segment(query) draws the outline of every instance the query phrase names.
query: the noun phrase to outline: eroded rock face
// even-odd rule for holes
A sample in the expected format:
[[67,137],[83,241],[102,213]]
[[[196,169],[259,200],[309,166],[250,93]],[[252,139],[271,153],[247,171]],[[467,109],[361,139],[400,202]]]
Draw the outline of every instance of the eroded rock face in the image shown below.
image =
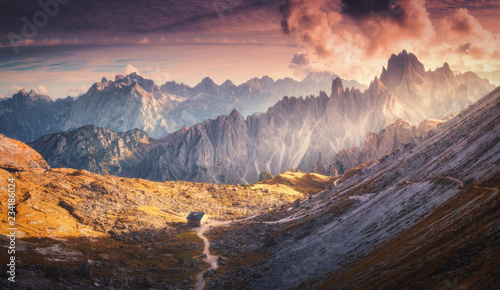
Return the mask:
[[9,138],[13,138],[25,142],[35,140],[43,135],[59,131],[57,124],[59,120],[67,115],[69,109],[73,103],[73,98],[60,99],[54,102],[49,96],[37,94],[33,91],[26,92],[24,89],[11,97],[6,99],[0,103],[0,133]]
[[[481,89],[472,94],[463,94],[454,99],[452,95],[463,88],[447,65],[433,72],[426,72],[414,55],[404,52],[397,56],[393,56],[389,62],[388,70],[384,70],[380,79],[375,78],[365,92],[354,89],[345,89],[340,78],[333,79],[330,96],[323,92],[317,97],[295,98],[285,97],[265,113],[251,115],[245,121],[241,118],[210,120],[192,127],[189,133],[178,132],[168,137],[174,144],[168,150],[156,150],[143,169],[152,168],[144,177],[156,180],[169,179],[181,179],[217,182],[244,183],[257,181],[260,172],[269,171],[274,175],[289,168],[297,168],[308,173],[314,166],[315,172],[319,172],[318,155],[322,163],[336,162],[335,168],[331,167],[330,174],[339,174],[357,165],[380,157],[425,134],[436,126],[439,121],[425,120],[430,117],[442,118],[465,107],[469,101],[480,97],[474,94],[490,89],[491,85],[484,83],[478,85]],[[444,91],[450,92],[441,99],[434,96]],[[226,148],[237,148],[237,150],[214,150],[219,146]],[[380,132],[392,123],[396,124]],[[191,140],[206,140],[199,143]],[[248,143],[244,147],[241,140]],[[393,89],[388,88],[385,83],[389,84]],[[403,87],[413,88],[406,91]],[[446,107],[446,110],[434,109]],[[353,147],[361,149],[346,149]]]
[[371,132],[367,134],[365,142],[361,148],[355,147],[342,150],[336,155],[333,162],[329,167],[328,174],[333,175],[343,174],[353,167],[378,159],[402,147],[402,146],[425,136],[428,132],[433,130],[444,121],[438,120],[426,120],[416,126],[406,121],[400,119],[384,129],[379,133],[375,133]]
[[143,131],[139,130],[134,130],[123,133],[118,133],[111,130],[90,125],[77,130],[49,135],[45,136],[30,144],[29,145],[38,151],[52,167],[68,167],[78,169],[84,169],[95,173],[125,176],[133,175],[136,165],[140,162],[151,147],[150,141],[154,140]]
[[83,95],[78,98],[70,108],[67,119],[61,120],[59,126],[61,131],[72,130],[90,124],[111,129],[112,130],[122,132],[136,128],[140,128],[155,137],[163,137],[171,131],[167,124],[166,116],[172,109],[172,101],[168,95],[163,94],[158,86],[151,80],[146,79],[134,73],[127,76],[116,75],[115,81],[109,81],[104,78],[102,82],[96,83]]
[[[298,98],[292,97],[285,97],[265,113],[252,115],[245,120],[239,112],[235,110],[228,116],[222,116],[168,136],[168,145],[152,151],[139,172],[145,172],[145,178],[156,180],[169,180],[176,179],[230,183],[256,183],[261,172],[268,171],[274,175],[290,168],[296,168],[308,172],[317,161],[319,153],[326,160],[332,160],[335,153],[345,147],[359,145],[370,130],[379,130],[392,120],[393,116],[386,117],[382,112],[391,110],[393,96],[386,90],[380,89],[375,85],[364,94],[357,90],[346,90],[340,95],[329,97],[323,92],[317,97]],[[360,103],[355,100],[373,93],[377,95],[371,97],[371,103]],[[369,114],[372,118],[358,118]]]

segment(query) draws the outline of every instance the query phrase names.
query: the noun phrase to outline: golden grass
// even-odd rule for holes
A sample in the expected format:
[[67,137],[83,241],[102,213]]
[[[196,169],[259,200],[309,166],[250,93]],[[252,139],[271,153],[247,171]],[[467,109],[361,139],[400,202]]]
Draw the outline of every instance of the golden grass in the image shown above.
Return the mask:
[[288,171],[278,175],[273,179],[253,185],[251,188],[266,189],[270,191],[287,195],[294,198],[303,197],[308,195],[317,193],[325,189],[326,187],[331,186],[338,177],[325,176],[313,173],[292,172]]

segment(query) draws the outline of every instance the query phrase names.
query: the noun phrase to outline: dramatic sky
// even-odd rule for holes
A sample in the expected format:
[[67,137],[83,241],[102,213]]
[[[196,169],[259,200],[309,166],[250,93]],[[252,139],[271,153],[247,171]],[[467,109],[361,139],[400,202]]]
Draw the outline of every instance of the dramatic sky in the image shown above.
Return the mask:
[[330,0],[214,0],[186,0],[182,1],[160,0],[131,1],[119,0],[1,0],[0,5],[0,97],[10,96],[21,88],[49,95],[53,98],[79,95],[102,78],[136,71],[159,84],[172,80],[194,85],[208,75],[219,84],[228,79],[238,84],[251,78],[268,75],[274,78],[292,77],[299,80],[312,71],[331,71],[343,77],[367,83],[380,73],[390,55],[405,49],[416,54],[428,69],[434,69],[447,61],[456,72],[475,71],[500,86],[500,0],[463,1],[459,0]]

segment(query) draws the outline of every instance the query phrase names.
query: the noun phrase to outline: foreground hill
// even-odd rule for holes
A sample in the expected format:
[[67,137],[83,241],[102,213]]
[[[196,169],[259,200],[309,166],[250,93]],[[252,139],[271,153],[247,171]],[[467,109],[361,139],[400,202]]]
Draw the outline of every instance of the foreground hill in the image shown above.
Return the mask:
[[11,172],[15,172],[24,170],[35,169],[45,169],[49,168],[49,166],[42,156],[30,147],[23,143],[19,141],[7,138],[0,134],[0,151],[2,154],[0,160],[0,168],[7,171]]
[[[193,277],[208,265],[202,263],[188,267],[188,261],[192,258],[198,259],[202,252],[203,243],[195,234],[184,227],[185,218],[190,211],[205,211],[211,219],[235,219],[280,207],[305,196],[311,191],[315,193],[332,183],[333,178],[316,176],[315,183],[310,186],[299,184],[258,184],[251,186],[236,186],[182,182],[154,182],[138,179],[119,178],[115,176],[94,174],[84,170],[66,169],[51,169],[38,153],[23,143],[0,135],[0,199],[7,200],[7,184],[9,179],[15,178],[17,207],[16,225],[17,229],[16,240],[17,286],[27,288],[33,285],[44,287],[88,289],[92,287],[138,288],[145,287],[185,287],[194,283]],[[0,237],[3,242],[8,240],[8,219],[2,219]],[[7,216],[8,204],[1,202],[0,215]],[[7,251],[0,251],[1,261],[8,261]],[[293,173],[298,181],[306,174]],[[6,272],[4,266],[0,266],[3,279]]]
[[[233,266],[220,269],[218,279],[212,283],[214,287],[240,287],[248,289],[333,288],[416,288],[465,287],[495,289],[499,286],[498,275],[500,244],[495,242],[500,234],[497,217],[500,213],[500,87],[439,127],[430,134],[381,159],[352,169],[335,182],[333,189],[321,192],[310,201],[304,200],[298,206],[275,211],[266,216],[273,228],[273,243],[268,243],[265,261],[251,263],[242,268]],[[211,237],[221,239],[220,249],[230,252],[238,248],[227,244],[223,229],[215,229]],[[241,254],[251,256],[253,252],[246,250]],[[242,234],[232,239],[239,239],[246,234]]]

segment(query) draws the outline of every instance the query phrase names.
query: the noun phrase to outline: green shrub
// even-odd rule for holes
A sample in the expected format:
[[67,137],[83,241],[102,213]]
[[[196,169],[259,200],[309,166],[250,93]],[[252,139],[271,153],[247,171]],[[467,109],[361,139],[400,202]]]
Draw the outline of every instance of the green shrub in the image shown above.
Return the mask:
[[259,176],[259,182],[265,181],[274,178],[273,176],[270,172],[264,171],[265,172],[261,172]]

